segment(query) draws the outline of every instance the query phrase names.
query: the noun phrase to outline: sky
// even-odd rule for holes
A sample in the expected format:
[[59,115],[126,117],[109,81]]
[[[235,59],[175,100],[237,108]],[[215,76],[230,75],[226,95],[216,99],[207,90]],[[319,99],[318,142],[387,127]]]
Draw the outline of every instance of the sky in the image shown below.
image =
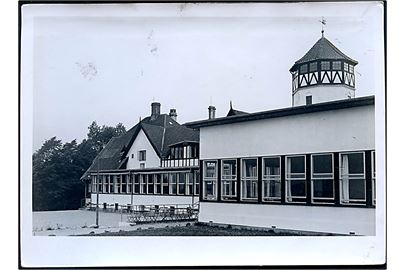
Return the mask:
[[291,106],[291,82],[290,67],[309,50],[321,36],[321,18],[326,18],[325,36],[345,54],[359,62],[356,68],[356,97],[376,94],[377,78],[381,78],[383,62],[383,38],[382,7],[377,3],[302,3],[196,4],[141,4],[119,5],[37,5],[33,23],[32,61],[33,69],[33,150],[39,149],[45,140],[55,136],[65,142],[75,139],[79,142],[86,137],[88,127],[95,119],[99,125],[115,125],[120,122],[129,129],[142,118],[150,116],[150,105],[153,101],[162,103],[161,113],[168,113],[171,108],[176,108],[180,124],[208,118],[208,105],[215,105],[217,116],[226,116],[231,100],[235,109],[251,112],[267,110]]

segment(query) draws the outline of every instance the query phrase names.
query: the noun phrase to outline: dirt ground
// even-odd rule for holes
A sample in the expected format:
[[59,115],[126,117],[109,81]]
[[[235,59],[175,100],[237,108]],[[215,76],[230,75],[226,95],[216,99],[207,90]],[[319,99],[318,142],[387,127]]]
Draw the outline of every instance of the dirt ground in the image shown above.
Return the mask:
[[233,228],[232,226],[222,227],[199,224],[200,223],[189,223],[185,226],[167,226],[163,228],[158,228],[150,227],[142,229],[138,229],[129,231],[107,232],[99,234],[94,234],[94,236],[307,236],[332,235],[330,234],[321,234],[301,232],[296,232],[268,229],[264,230],[264,229]]

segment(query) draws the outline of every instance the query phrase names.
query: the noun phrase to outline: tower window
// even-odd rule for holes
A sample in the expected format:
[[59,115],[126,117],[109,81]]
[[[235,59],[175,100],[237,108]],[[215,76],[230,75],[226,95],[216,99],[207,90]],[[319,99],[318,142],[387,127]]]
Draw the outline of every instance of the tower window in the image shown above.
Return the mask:
[[317,69],[317,64],[315,61],[314,63],[310,63],[309,70],[312,71],[316,71]]
[[301,66],[300,69],[300,73],[306,73],[308,71],[308,67],[307,64],[305,64]]
[[322,61],[321,64],[321,70],[330,70],[330,62],[324,61]]
[[354,66],[353,65],[349,65],[349,71],[350,73],[354,73]]
[[341,68],[341,62],[339,61],[334,61],[332,64],[332,69],[335,70],[341,70],[342,66]]
[[347,71],[349,70],[349,66],[348,63],[344,63],[344,70]]
[[311,105],[312,103],[312,96],[306,96],[306,105]]

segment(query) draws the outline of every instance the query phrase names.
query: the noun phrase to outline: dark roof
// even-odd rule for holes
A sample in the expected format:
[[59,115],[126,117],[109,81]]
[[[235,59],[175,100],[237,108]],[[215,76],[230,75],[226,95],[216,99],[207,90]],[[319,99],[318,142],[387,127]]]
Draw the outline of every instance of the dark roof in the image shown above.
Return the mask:
[[356,60],[352,59],[346,55],[337,48],[325,37],[321,37],[306,54],[293,65],[290,70],[291,72],[297,68],[297,65],[315,60],[321,59],[328,60],[346,60],[350,62],[355,65],[358,63]]
[[143,120],[129,130],[124,134],[118,137],[113,137],[95,159],[94,159],[92,164],[81,178],[87,177],[88,172],[100,170],[111,170],[124,169],[126,165],[127,159],[125,158],[140,130],[143,130],[158,156],[162,158],[169,152],[169,146],[185,141],[186,142],[199,142],[199,131],[187,128],[187,127],[176,122],[168,114],[161,114],[155,119],[151,119],[151,117],[144,118]]
[[247,112],[236,110],[231,107],[226,116],[227,117],[238,115],[244,115],[248,114]]
[[310,113],[342,109],[361,106],[374,105],[374,96],[369,96],[365,97],[355,98],[350,99],[340,100],[328,102],[286,108],[266,111],[259,112],[242,115],[237,115],[230,117],[224,117],[206,120],[196,121],[183,124],[187,126],[187,127],[197,129],[203,127],[218,125],[230,124],[240,122],[251,121],[263,119],[282,117]]

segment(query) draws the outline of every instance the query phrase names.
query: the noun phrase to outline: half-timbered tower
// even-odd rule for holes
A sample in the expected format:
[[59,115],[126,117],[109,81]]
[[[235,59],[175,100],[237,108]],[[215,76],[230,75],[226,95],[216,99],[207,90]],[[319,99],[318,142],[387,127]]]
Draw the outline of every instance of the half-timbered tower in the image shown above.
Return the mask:
[[355,77],[354,68],[357,64],[357,61],[350,58],[333,45],[322,33],[322,36],[304,56],[293,64],[290,70],[292,77],[292,105],[296,106],[329,101],[351,98],[355,98]]

